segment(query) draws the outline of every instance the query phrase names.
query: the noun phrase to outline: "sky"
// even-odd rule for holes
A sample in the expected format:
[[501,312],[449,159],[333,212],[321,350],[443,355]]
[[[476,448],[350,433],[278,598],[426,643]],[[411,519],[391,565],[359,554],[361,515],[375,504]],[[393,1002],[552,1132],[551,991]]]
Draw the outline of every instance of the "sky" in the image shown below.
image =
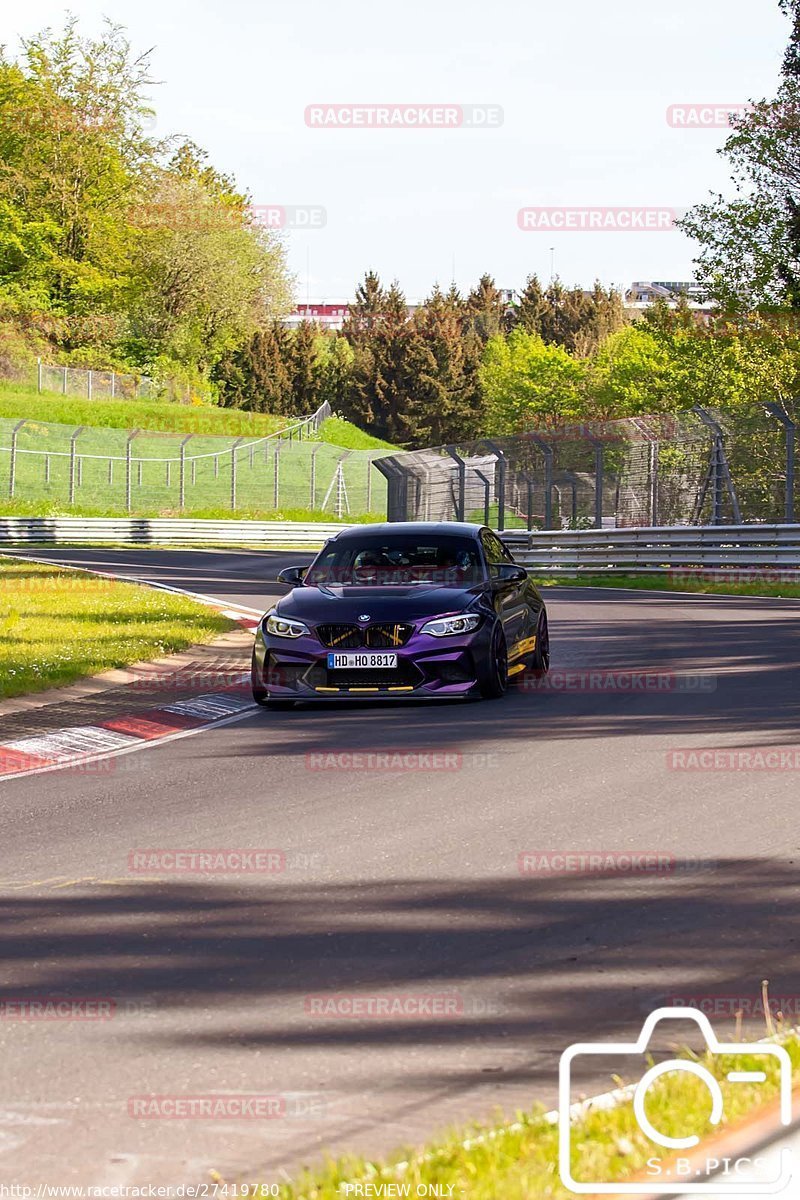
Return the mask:
[[[125,26],[137,52],[151,48],[157,134],[185,134],[207,150],[215,167],[232,174],[257,206],[277,212],[299,300],[349,298],[368,268],[400,284],[410,300],[422,299],[436,283],[466,290],[486,271],[503,287],[518,289],[532,272],[546,282],[554,271],[567,285],[628,287],[632,280],[691,279],[694,243],[671,226],[671,215],[730,187],[727,164],[717,153],[727,137],[725,127],[696,127],[713,106],[723,108],[774,94],[789,27],[775,0],[502,0],[407,0],[401,5],[378,0],[235,0],[84,0],[71,6],[86,34],[98,33],[104,16]],[[64,23],[65,7],[50,0],[29,0],[2,18],[0,38],[13,54],[21,36]],[[423,127],[332,127],[329,120],[370,119],[363,106],[383,106],[396,121],[428,121]]]

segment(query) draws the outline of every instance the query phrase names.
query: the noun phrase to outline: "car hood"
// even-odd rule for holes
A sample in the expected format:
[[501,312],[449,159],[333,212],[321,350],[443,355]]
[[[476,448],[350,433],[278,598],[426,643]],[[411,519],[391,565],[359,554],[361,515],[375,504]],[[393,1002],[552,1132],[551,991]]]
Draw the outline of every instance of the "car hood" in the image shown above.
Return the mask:
[[419,584],[391,586],[300,586],[281,599],[276,607],[281,615],[316,624],[324,622],[356,623],[368,613],[371,622],[390,621],[412,621],[441,614],[459,612],[471,606],[483,590],[480,586],[464,589]]

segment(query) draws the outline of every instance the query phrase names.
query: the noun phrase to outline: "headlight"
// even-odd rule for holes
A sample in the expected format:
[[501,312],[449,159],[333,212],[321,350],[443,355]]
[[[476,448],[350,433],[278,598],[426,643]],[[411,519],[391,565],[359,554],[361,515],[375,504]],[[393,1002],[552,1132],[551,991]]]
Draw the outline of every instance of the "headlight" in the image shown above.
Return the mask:
[[271,635],[288,638],[296,638],[309,635],[309,629],[304,623],[294,620],[280,617],[276,612],[269,613],[263,623],[264,632]]
[[422,628],[420,632],[429,634],[436,637],[443,637],[463,634],[473,631],[480,624],[481,618],[479,614],[461,614],[452,616],[443,617],[427,622]]

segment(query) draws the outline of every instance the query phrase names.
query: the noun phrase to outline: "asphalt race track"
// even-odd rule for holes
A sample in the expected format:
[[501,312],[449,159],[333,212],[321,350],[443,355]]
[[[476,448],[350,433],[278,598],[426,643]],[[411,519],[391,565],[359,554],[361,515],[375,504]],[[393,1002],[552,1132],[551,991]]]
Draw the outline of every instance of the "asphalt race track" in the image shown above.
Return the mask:
[[[715,1006],[720,1034],[733,1035],[733,1004],[757,1003],[763,978],[784,1009],[800,1004],[799,770],[763,768],[764,758],[687,771],[673,751],[768,748],[794,752],[800,718],[800,607],[793,602],[548,589],[553,647],[552,687],[516,690],[497,702],[302,708],[285,714],[254,711],[218,730],[130,755],[118,769],[94,776],[70,770],[2,783],[2,958],[0,1001],[57,997],[109,999],[109,1020],[1,1020],[0,1163],[7,1179],[103,1185],[208,1181],[210,1170],[269,1183],[327,1150],[377,1153],[420,1140],[452,1122],[556,1099],[558,1057],[570,1042],[634,1036],[656,1005],[702,997]],[[305,560],[303,554],[89,549],[43,552],[39,556],[149,578],[260,610],[284,589],[272,582],[281,566]],[[275,873],[130,875],[127,854],[141,848],[277,848],[286,869]],[[131,1098],[206,1096],[213,1093],[279,1097],[275,1118],[142,1119]],[[351,752],[422,755],[391,772],[351,763]],[[564,853],[614,856],[618,870],[563,871]],[[353,997],[392,1003],[391,1014],[346,1015]],[[630,872],[624,854],[656,857],[661,867]],[[447,752],[444,768],[429,769],[433,752]]]

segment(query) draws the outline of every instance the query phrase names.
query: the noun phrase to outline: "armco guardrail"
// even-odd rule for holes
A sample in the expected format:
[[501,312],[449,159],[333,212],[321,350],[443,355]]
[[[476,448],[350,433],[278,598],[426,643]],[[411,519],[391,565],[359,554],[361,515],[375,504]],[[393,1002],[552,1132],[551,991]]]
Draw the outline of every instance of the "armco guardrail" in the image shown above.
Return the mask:
[[[573,531],[508,531],[500,534],[518,561],[535,573],[654,573],[678,568],[727,573],[733,569],[781,571],[800,575],[800,525],[751,525],[741,526],[596,529]],[[116,543],[124,545],[251,546],[263,548],[320,548],[327,538],[347,527],[345,523],[283,522],[157,518],[0,517],[0,546]]]
[[507,531],[501,535],[517,560],[535,573],[653,573],[678,569],[700,570],[706,573],[730,574],[732,569],[795,573],[800,572],[800,525],[747,525],[743,526],[658,527],[545,531],[531,532]]
[[344,524],[285,522],[268,522],[241,520],[203,520],[155,518],[83,518],[61,517],[48,518],[0,517],[0,545],[25,545],[107,543],[133,545],[252,546],[277,549],[282,547],[319,549],[327,538],[345,528]]

